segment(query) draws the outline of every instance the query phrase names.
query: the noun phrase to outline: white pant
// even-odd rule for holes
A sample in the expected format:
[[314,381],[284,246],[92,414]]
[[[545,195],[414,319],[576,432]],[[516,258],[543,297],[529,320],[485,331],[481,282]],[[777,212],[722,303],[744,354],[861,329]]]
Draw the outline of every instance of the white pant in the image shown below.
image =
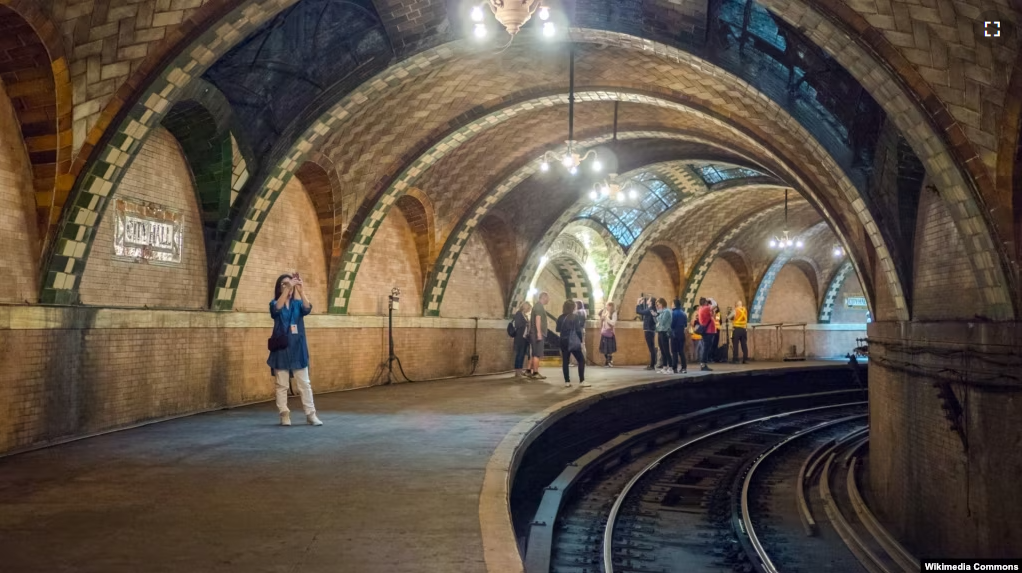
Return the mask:
[[[315,409],[311,384],[308,373],[308,368],[304,368],[299,370],[294,370],[294,376],[305,414],[308,415],[315,413]],[[275,370],[276,392],[276,404],[280,413],[289,412],[287,404],[287,394],[289,387],[289,370]]]

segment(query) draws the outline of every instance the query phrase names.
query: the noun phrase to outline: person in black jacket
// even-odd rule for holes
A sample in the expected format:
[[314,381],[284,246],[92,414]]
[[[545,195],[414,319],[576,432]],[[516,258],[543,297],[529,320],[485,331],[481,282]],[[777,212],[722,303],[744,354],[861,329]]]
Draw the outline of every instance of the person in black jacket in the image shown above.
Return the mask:
[[[574,356],[577,362],[580,382],[578,386],[583,387],[591,386],[585,382],[585,359],[581,350],[581,343],[583,335],[584,320],[576,311],[576,305],[574,301],[568,300],[562,304],[562,314],[557,318],[556,327],[560,340],[560,346],[562,361],[562,368],[566,387],[570,388],[571,384],[569,374],[570,356]],[[572,333],[576,337],[572,345]]]
[[644,336],[650,355],[650,363],[644,370],[655,370],[657,361],[657,352],[655,344],[656,336],[656,321],[657,311],[654,304],[655,296],[648,298],[638,298],[636,309],[636,314],[642,316]]
[[685,352],[686,332],[688,324],[688,318],[682,307],[680,299],[674,299],[673,304],[671,329],[672,327],[671,351],[674,358],[675,372],[677,372],[679,367],[682,374],[687,373],[687,362]]
[[514,360],[515,378],[519,380],[523,376],[522,371],[524,363],[530,344],[528,337],[529,315],[532,309],[532,305],[526,300],[520,306],[513,318],[513,322],[515,333],[513,345],[514,351]]

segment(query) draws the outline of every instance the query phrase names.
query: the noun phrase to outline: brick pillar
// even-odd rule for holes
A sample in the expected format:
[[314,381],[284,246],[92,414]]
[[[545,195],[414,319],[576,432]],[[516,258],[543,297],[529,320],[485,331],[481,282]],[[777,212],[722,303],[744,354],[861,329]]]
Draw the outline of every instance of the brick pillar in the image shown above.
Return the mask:
[[869,324],[870,445],[869,460],[870,505],[883,521],[916,555],[935,555],[952,557],[1016,557],[1022,544],[1022,488],[1017,485],[1022,466],[1022,323],[947,322],[913,323],[885,322]]

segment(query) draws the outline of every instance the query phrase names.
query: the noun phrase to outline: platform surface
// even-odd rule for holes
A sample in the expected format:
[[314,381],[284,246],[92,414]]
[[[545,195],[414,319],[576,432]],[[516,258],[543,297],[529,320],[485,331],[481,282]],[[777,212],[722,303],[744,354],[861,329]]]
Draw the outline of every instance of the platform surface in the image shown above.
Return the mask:
[[[480,523],[480,493],[489,457],[511,428],[530,415],[603,391],[668,378],[634,367],[586,369],[592,388],[563,388],[559,369],[545,368],[546,381],[517,382],[508,375],[393,385],[316,396],[322,427],[306,426],[296,397],[291,399],[294,427],[281,428],[272,402],[202,414],[95,437],[0,459],[0,571],[125,573],[148,572],[439,572],[486,572]],[[834,362],[811,362],[716,365],[714,373],[826,365]]]

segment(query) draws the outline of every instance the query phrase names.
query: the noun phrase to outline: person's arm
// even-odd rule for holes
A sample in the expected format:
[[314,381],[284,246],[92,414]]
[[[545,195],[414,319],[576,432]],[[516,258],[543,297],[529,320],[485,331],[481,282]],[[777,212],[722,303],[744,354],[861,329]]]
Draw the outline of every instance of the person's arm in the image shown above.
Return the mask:
[[538,340],[542,340],[545,333],[542,332],[541,325],[541,320],[540,313],[533,311],[534,317],[534,322],[536,335]]
[[617,313],[615,312],[613,313],[608,313],[607,324],[612,328],[616,326],[617,318]]
[[295,300],[298,300],[302,301],[302,308],[301,312],[302,316],[308,315],[311,311],[311,303],[304,296],[303,287],[303,283],[299,282],[295,287]]

